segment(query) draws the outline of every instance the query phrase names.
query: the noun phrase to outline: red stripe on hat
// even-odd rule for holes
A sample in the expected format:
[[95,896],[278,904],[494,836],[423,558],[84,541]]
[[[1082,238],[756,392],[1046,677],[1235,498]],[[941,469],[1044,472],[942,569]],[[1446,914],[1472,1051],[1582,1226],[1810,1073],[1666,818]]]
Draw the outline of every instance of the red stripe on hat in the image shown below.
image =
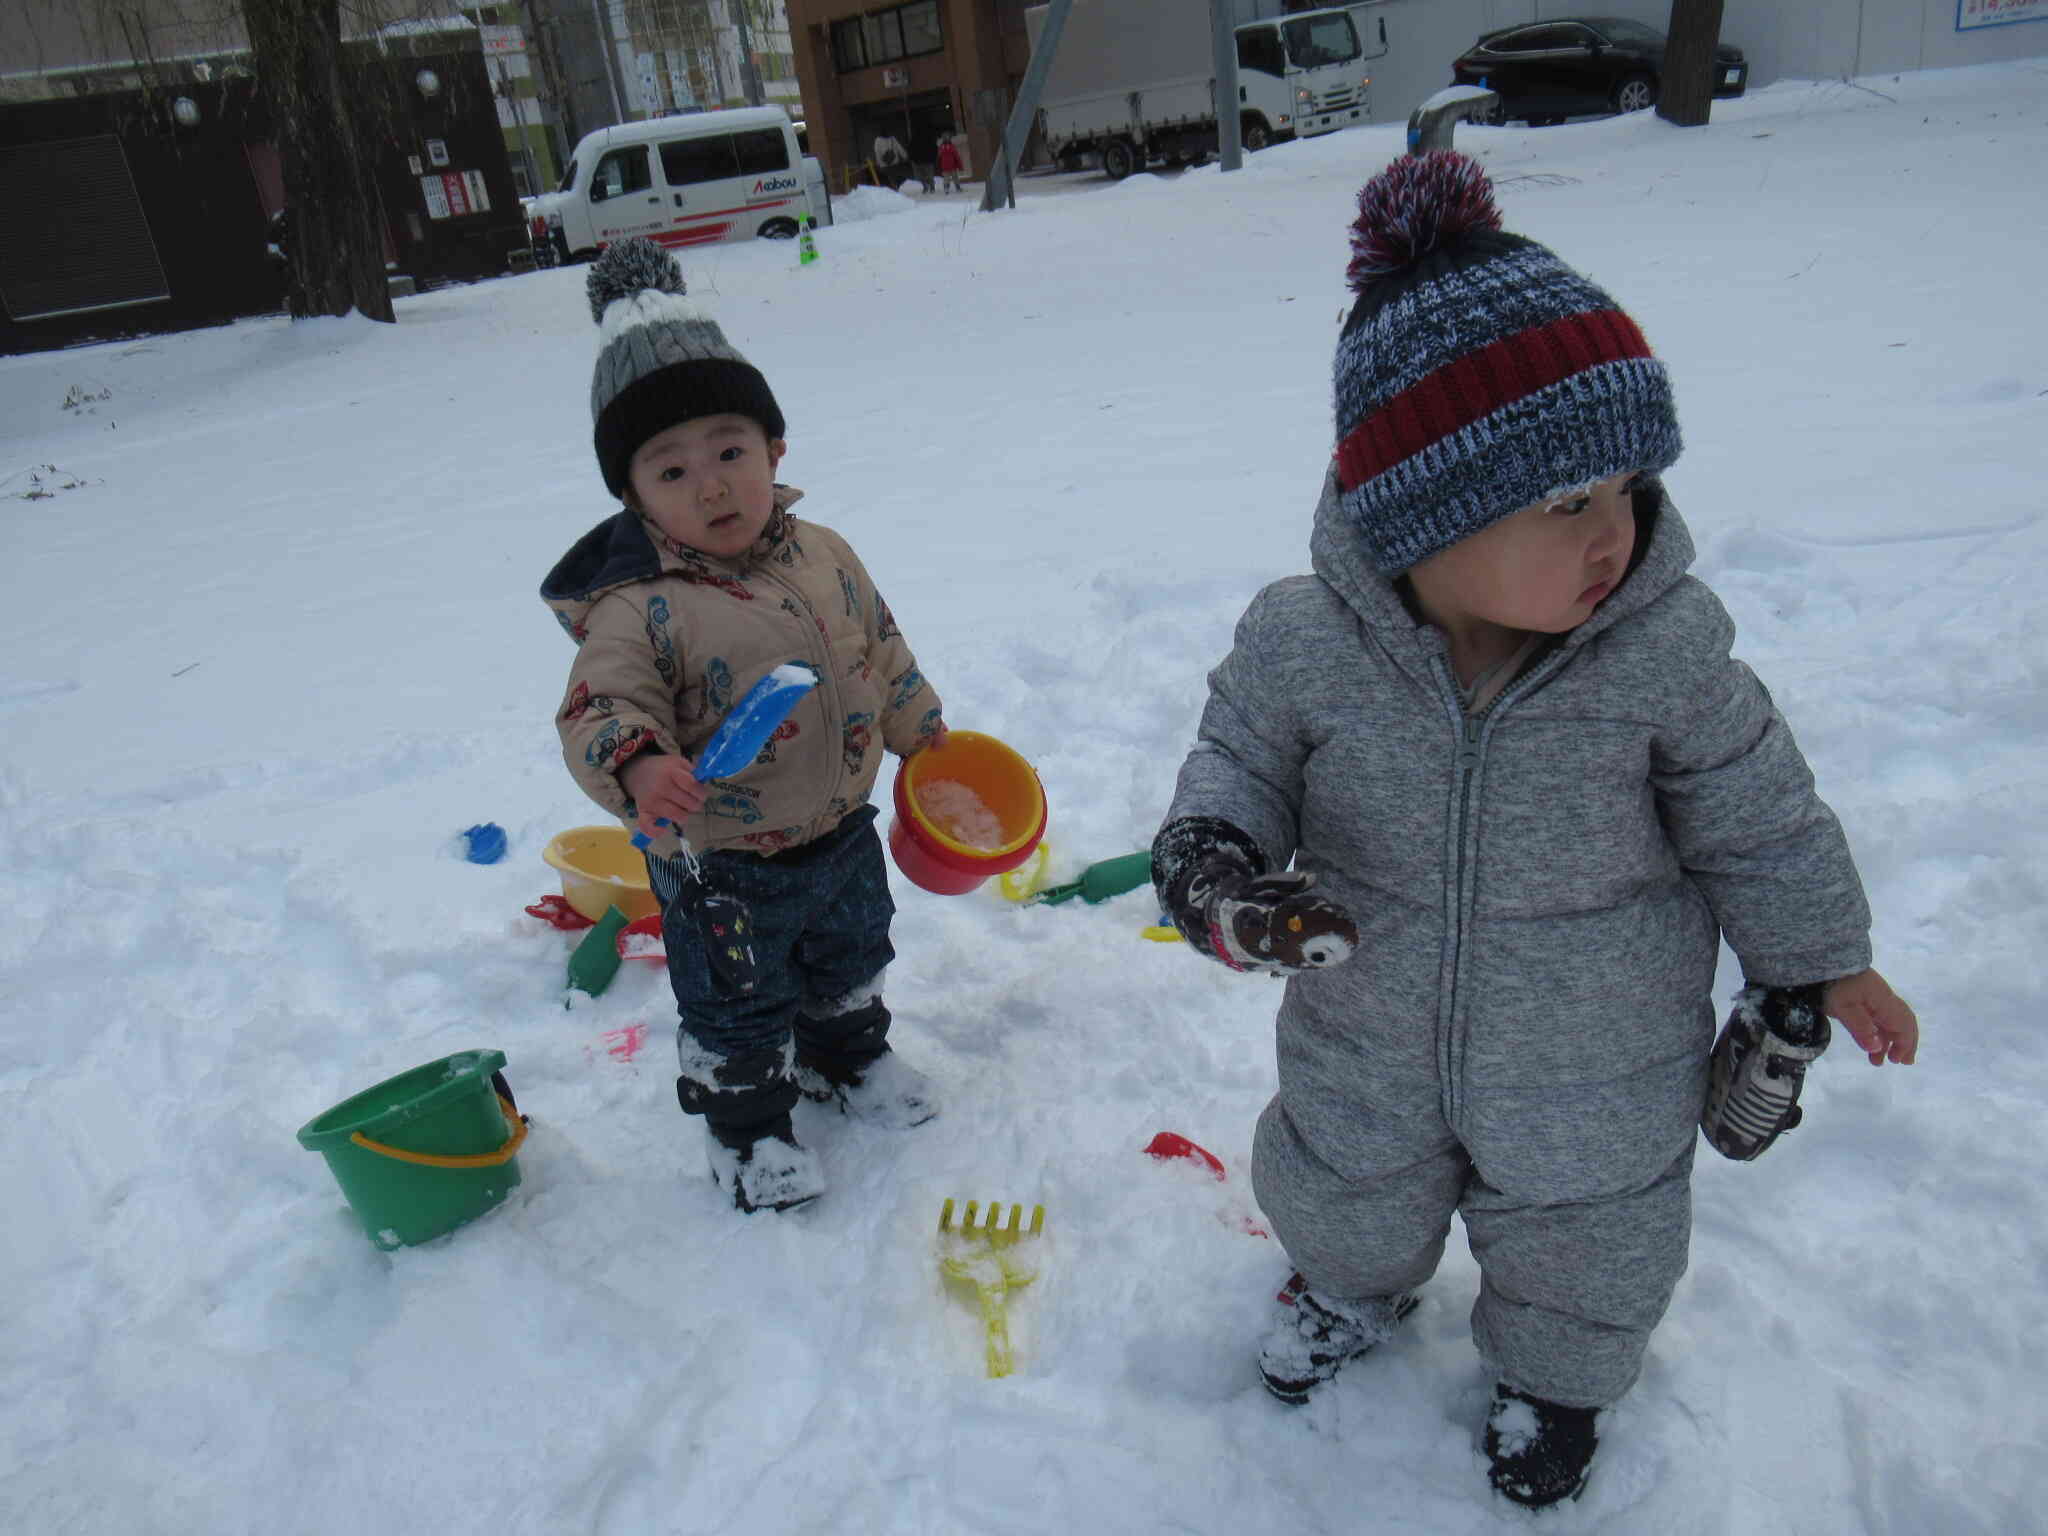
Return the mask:
[[1602,363],[1654,356],[1636,324],[1619,309],[1579,314],[1525,330],[1458,357],[1395,396],[1357,423],[1337,447],[1340,490],[1349,490],[1505,406]]

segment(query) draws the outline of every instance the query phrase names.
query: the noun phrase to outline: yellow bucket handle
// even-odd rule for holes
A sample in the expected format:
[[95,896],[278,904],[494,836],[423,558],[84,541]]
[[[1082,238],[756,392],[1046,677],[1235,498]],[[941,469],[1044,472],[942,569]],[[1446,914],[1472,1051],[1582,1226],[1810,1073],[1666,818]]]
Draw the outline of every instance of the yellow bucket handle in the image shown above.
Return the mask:
[[506,1142],[494,1151],[479,1154],[449,1155],[416,1152],[391,1146],[371,1139],[359,1131],[352,1133],[349,1139],[355,1145],[374,1153],[411,1164],[450,1169],[473,1169],[503,1165],[516,1154],[527,1135],[528,1126],[511,1102],[502,1095],[497,1097],[511,1132]]

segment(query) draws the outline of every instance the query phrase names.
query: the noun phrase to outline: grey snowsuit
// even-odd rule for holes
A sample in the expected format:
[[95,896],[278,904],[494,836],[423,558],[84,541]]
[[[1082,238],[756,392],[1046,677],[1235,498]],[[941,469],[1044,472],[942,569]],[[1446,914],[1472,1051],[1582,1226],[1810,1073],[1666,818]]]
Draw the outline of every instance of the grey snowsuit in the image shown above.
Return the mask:
[[1293,862],[1357,920],[1361,945],[1349,963],[1289,980],[1277,1019],[1278,1091],[1257,1125],[1254,1193],[1311,1288],[1336,1298],[1383,1296],[1422,1284],[1438,1266],[1453,1210],[1462,1212],[1483,1280],[1472,1323],[1480,1354],[1510,1386],[1563,1404],[1605,1406],[1627,1391],[1687,1260],[1690,1171],[1713,1034],[1717,935],[1725,935],[1752,984],[1795,986],[1855,973],[1869,965],[1868,908],[1842,833],[1765,688],[1730,652],[1734,626],[1713,593],[1686,572],[1695,552],[1685,526],[1654,483],[1639,494],[1636,566],[1586,623],[1538,652],[1478,718],[1465,717],[1441,632],[1418,621],[1368,558],[1326,486],[1310,548],[1315,573],[1268,586],[1240,620],[1232,652],[1210,676],[1210,696],[1168,817],[1218,816],[1249,832],[1278,870]]

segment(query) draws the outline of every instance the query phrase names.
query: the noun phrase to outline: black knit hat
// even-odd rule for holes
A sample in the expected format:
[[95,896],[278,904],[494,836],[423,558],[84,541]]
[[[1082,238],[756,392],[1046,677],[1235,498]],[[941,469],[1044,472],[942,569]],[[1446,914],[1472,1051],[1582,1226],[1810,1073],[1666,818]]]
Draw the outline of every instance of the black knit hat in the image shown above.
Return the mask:
[[608,491],[617,496],[627,484],[632,455],[650,438],[680,423],[708,415],[733,413],[756,420],[771,441],[785,436],[785,419],[763,375],[728,343],[717,323],[684,303],[685,283],[672,255],[642,236],[612,243],[591,267],[586,284],[592,315],[601,327],[600,350],[594,371],[591,399],[595,451]]
[[1489,181],[1478,162],[1453,150],[1397,160],[1360,190],[1348,278],[1358,296],[1337,347],[1333,369],[1339,502],[1355,521],[1378,569],[1395,574],[1555,492],[1635,470],[1662,471],[1678,458],[1681,442],[1668,376],[1633,321],[1600,289],[1536,242],[1503,231]]

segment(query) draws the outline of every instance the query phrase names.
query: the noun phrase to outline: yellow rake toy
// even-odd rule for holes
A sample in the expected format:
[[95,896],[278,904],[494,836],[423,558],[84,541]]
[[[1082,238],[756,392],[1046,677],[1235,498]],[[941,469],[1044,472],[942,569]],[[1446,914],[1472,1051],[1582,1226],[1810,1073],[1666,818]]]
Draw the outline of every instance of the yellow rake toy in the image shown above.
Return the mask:
[[1034,1205],[1028,1229],[1023,1226],[1023,1205],[1011,1204],[1007,1225],[1002,1225],[1002,1203],[989,1202],[984,1213],[976,1201],[967,1201],[961,1220],[955,1224],[955,1201],[944,1200],[938,1226],[939,1262],[943,1278],[961,1288],[971,1288],[985,1326],[987,1377],[998,1378],[1011,1374],[1013,1363],[1006,1314],[1007,1295],[1036,1279],[1038,1268],[1024,1246],[1043,1235],[1044,1206]]

